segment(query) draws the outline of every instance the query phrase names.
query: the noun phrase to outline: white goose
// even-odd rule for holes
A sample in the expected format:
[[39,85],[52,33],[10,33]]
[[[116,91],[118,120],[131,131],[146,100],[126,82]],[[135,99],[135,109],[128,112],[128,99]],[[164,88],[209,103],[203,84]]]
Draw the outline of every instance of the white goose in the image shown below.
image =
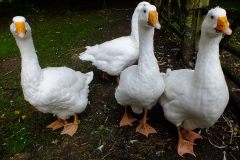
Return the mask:
[[[43,69],[40,67],[34,46],[31,33],[31,29],[29,25],[22,16],[17,16],[13,18],[13,22],[10,26],[10,29],[15,39],[20,51],[22,59],[21,80],[21,84],[23,91],[24,97],[30,104],[34,106],[40,111],[44,113],[52,113],[57,115],[58,119],[46,127],[51,128],[54,130],[59,128],[64,127],[62,134],[67,134],[71,136],[77,131],[78,125],[78,118],[77,113],[80,113],[84,111],[87,105],[88,100],[89,84],[93,78],[93,72],[91,72],[84,74],[66,67],[50,67]],[[67,119],[74,114],[74,123],[67,123]]]
[[[137,61],[139,53],[138,31],[138,23],[137,23],[139,8],[140,8],[144,5],[151,5],[147,2],[143,2],[139,3],[134,12],[132,17],[131,26],[131,32],[130,36],[126,36],[115,39],[93,46],[87,46],[85,51],[84,52],[80,54],[79,58],[82,60],[87,61],[91,61],[98,69],[103,71],[110,75],[115,76],[119,76],[121,71],[127,67],[133,64]],[[107,75],[103,74],[103,79],[108,79]]]
[[185,69],[171,71],[166,74],[165,81],[166,87],[164,93],[160,98],[160,102],[163,107],[165,117],[177,127],[179,136],[178,149],[178,154],[181,156],[186,153],[194,155],[193,148],[193,143],[195,139],[203,138],[192,130],[196,128],[207,128],[213,125],[223,113],[229,99],[229,94],[228,89],[221,66],[219,56],[219,44],[222,38],[223,34],[230,35],[232,32],[229,26],[226,15],[226,11],[221,8],[217,7],[210,10],[206,16],[202,24],[199,48],[195,70]]
[[139,115],[144,109],[144,115],[143,120],[139,123],[141,124],[137,127],[136,131],[147,136],[152,133],[156,133],[156,130],[146,123],[147,113],[157,102],[164,90],[164,82],[162,77],[160,73],[158,64],[154,54],[153,44],[154,28],[160,29],[160,25],[158,19],[158,14],[155,6],[151,5],[143,5],[139,10],[138,24],[139,34],[139,56],[138,65],[134,65],[129,67],[122,71],[120,77],[119,86],[116,88],[115,97],[118,103],[125,107],[125,112],[121,121],[120,122],[120,126],[131,125],[134,120],[128,115],[127,110],[127,106],[131,106],[133,111]]

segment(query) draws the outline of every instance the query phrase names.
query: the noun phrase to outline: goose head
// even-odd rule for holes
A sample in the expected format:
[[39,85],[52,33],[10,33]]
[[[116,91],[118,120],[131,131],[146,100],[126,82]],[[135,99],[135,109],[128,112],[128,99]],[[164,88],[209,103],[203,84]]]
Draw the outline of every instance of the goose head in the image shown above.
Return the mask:
[[158,19],[158,13],[155,6],[150,4],[146,2],[142,2],[142,4],[140,8],[139,9],[139,14],[138,21],[140,25],[147,27],[153,27],[160,30],[161,26]]
[[31,36],[31,29],[29,25],[26,21],[26,19],[22,16],[15,16],[14,18],[13,16],[12,23],[10,26],[10,30],[15,38],[25,39]]
[[151,6],[151,4],[149,2],[143,1],[139,3],[136,8],[137,8],[138,11],[141,10],[142,7],[145,6]]
[[229,27],[229,23],[227,19],[226,12],[223,8],[217,7],[208,11],[208,12],[202,24],[202,29],[201,27],[202,32],[210,36],[214,36],[216,37],[224,35],[222,34],[231,35],[232,31]]

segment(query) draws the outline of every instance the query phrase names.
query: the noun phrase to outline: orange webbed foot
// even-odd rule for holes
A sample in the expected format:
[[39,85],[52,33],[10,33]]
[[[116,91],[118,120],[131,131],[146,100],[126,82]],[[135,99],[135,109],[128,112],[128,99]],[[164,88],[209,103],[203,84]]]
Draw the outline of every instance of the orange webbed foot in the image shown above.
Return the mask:
[[139,125],[136,129],[136,132],[140,133],[146,136],[147,138],[149,134],[154,134],[158,132],[152,127],[150,125],[143,121],[141,121]]
[[61,134],[66,134],[72,136],[75,134],[78,128],[78,124],[72,123],[68,123],[70,124],[66,124],[64,127],[63,132],[62,130]]
[[125,106],[125,111],[123,116],[121,120],[119,125],[121,126],[119,127],[125,126],[129,126],[127,125],[132,126],[133,124],[133,122],[137,119],[135,119],[131,116],[128,114],[127,110],[127,106]]
[[148,111],[145,107],[144,111],[144,115],[143,118],[140,122],[139,126],[136,128],[136,132],[138,132],[146,136],[147,138],[149,134],[154,134],[158,132],[152,127],[148,124],[147,124],[146,120],[147,122],[147,113]]
[[64,121],[58,118],[57,120],[47,126],[47,128],[52,128],[50,129],[55,130],[63,127],[64,125]]
[[190,130],[186,131],[181,131],[183,138],[191,142],[193,142],[197,139],[203,139],[201,135],[197,133]]
[[70,136],[73,136],[76,132],[78,128],[79,120],[78,121],[78,116],[75,112],[74,114],[74,122],[72,123],[67,123],[66,121],[66,125],[65,123],[64,128],[62,132],[60,133],[62,134],[66,134]]
[[192,155],[196,157],[196,155],[194,153],[193,149],[194,143],[191,142],[183,139],[179,139],[177,151],[180,156],[183,157],[183,155],[187,153]]

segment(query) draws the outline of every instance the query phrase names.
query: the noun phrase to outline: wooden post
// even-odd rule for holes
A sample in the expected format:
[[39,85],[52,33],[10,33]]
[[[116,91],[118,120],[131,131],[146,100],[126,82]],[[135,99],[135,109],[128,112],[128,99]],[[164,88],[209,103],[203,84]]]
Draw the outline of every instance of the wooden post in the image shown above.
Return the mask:
[[203,17],[201,14],[201,10],[203,7],[207,7],[209,4],[209,0],[187,0],[185,6],[186,12],[184,28],[184,32],[181,51],[181,56],[184,62],[187,64],[192,61],[192,58],[195,51],[197,51],[198,47],[198,44],[200,36],[200,30]]
[[188,63],[192,60],[194,49],[194,30],[193,25],[194,27],[193,20],[194,14],[193,16],[194,11],[192,10],[188,10],[187,13],[184,24],[184,33],[182,42],[181,51],[181,56],[183,60],[186,64],[190,64]]

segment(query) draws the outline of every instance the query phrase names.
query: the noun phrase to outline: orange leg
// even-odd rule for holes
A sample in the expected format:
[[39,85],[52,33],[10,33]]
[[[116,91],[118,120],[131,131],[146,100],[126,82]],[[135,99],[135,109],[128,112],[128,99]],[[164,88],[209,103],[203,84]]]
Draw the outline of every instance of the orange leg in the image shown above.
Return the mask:
[[58,118],[57,120],[47,126],[47,128],[52,128],[50,129],[54,130],[58,129],[64,126],[64,121],[62,119]]
[[197,133],[194,132],[190,130],[186,131],[187,130],[182,130],[184,131],[181,131],[183,138],[191,142],[193,142],[197,139],[203,139],[202,136]]
[[136,132],[138,132],[146,136],[147,138],[149,134],[153,134],[158,132],[152,127],[148,124],[147,125],[146,119],[147,121],[147,114],[148,110],[146,109],[144,109],[144,116],[142,120],[141,120],[139,125],[136,129]]
[[179,155],[180,155],[182,158],[184,154],[188,153],[194,156],[195,156],[194,152],[193,151],[193,147],[194,143],[186,140],[184,138],[183,140],[182,131],[181,133],[180,128],[178,128],[178,135],[179,137],[178,146],[177,150]]
[[120,127],[129,125],[130,126],[134,125],[132,123],[136,120],[130,116],[127,112],[127,106],[125,106],[125,111],[123,116],[120,122]]
[[67,134],[71,136],[73,136],[76,131],[77,131],[79,122],[78,117],[78,116],[75,112],[74,114],[74,122],[72,123],[66,123],[64,126],[64,128],[62,132],[60,133],[63,134]]

